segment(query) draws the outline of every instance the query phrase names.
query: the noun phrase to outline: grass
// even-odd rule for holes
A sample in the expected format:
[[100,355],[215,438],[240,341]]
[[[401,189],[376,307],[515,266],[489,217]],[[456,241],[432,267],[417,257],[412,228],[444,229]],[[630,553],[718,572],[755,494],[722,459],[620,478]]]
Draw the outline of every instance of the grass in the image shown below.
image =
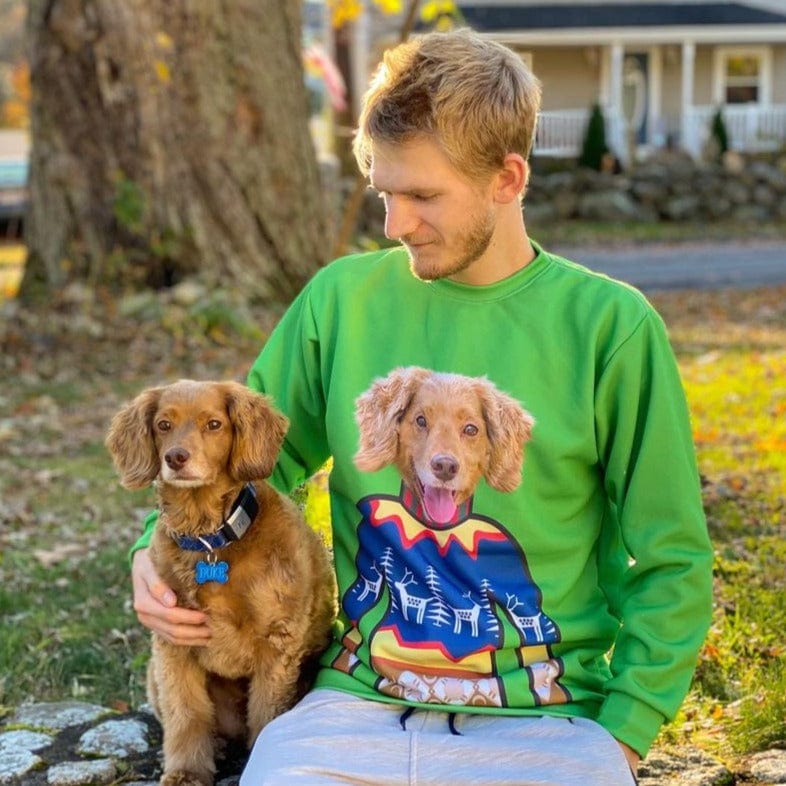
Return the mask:
[[661,736],[666,741],[693,740],[719,755],[731,758],[751,751],[786,744],[786,494],[786,326],[785,287],[768,290],[698,294],[677,293],[654,298],[666,321],[677,353],[689,402],[700,469],[703,477],[706,515],[715,547],[715,602],[713,623],[701,655],[691,691],[678,718]]
[[[84,336],[71,333],[70,317],[47,328],[24,323],[6,327],[2,374],[15,382],[0,389],[0,627],[0,705],[74,697],[122,708],[142,702],[148,639],[132,612],[126,552],[152,502],[152,491],[130,493],[121,489],[102,444],[108,419],[123,400],[147,385],[184,375],[242,378],[259,345],[259,334],[227,323],[220,338],[196,335],[189,314],[180,325],[170,312],[165,331],[152,321],[118,334],[115,325],[79,349]],[[678,718],[661,732],[661,744],[695,743],[727,760],[786,741],[786,387],[786,286],[745,292],[661,293],[652,298],[667,323],[678,358],[690,406],[709,526],[716,550],[714,618],[691,689]],[[315,528],[328,527],[323,475],[299,498]],[[148,346],[153,341],[161,342],[154,355],[168,360],[152,362]]]

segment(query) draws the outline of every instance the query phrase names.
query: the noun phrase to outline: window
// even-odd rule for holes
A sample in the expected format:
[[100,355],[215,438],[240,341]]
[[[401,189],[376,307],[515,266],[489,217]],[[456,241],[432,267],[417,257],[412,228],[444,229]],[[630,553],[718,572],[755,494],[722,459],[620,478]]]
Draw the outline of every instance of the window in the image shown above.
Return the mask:
[[726,58],[725,69],[726,82],[725,87],[725,103],[732,104],[758,102],[760,90],[760,59],[754,56],[737,55]]
[[745,49],[731,49],[721,48],[716,51],[716,89],[716,101],[723,104],[735,105],[752,103],[761,104],[769,103],[770,98],[769,94],[771,61],[770,52],[766,47]]

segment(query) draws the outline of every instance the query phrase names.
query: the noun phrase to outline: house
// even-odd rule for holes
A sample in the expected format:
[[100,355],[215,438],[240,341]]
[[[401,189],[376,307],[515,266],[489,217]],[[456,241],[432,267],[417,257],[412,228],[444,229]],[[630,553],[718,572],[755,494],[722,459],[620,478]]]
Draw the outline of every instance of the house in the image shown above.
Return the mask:
[[667,146],[681,148],[698,158],[706,142],[712,117],[721,108],[732,149],[749,152],[778,149],[786,145],[786,0],[738,0],[732,3],[703,0],[648,2],[641,0],[520,2],[478,0],[473,3],[458,2],[458,22],[511,47],[527,61],[543,84],[543,101],[534,155],[577,156],[592,103],[598,102],[604,111],[609,146],[623,162],[646,155],[649,151]]

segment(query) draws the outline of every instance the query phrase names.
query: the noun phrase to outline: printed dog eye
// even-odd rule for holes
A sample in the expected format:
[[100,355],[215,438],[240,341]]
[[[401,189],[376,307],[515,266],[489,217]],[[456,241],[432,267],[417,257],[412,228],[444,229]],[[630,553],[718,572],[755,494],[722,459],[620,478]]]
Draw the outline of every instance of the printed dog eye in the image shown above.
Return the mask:
[[473,437],[478,435],[479,431],[478,427],[475,425],[470,423],[464,427],[463,432],[466,436]]
[[427,423],[426,418],[422,415],[418,415],[415,420],[416,423],[419,428],[424,429],[427,427]]
[[171,430],[171,422],[167,420],[161,420],[157,422],[157,427],[159,431],[164,432]]
[[208,421],[207,426],[208,430],[214,431],[220,429],[222,426],[222,422],[216,419],[212,419]]

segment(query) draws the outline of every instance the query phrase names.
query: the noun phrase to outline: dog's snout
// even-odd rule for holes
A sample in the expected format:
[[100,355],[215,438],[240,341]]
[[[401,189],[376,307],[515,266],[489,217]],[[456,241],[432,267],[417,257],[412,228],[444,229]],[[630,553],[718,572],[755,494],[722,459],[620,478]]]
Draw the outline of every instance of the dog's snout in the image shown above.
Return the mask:
[[447,454],[438,454],[433,456],[430,463],[432,471],[437,478],[442,481],[448,481],[453,479],[458,473],[459,465],[456,458]]
[[190,458],[190,453],[183,448],[179,447],[170,449],[166,452],[164,457],[167,464],[172,470],[178,470],[182,468]]

